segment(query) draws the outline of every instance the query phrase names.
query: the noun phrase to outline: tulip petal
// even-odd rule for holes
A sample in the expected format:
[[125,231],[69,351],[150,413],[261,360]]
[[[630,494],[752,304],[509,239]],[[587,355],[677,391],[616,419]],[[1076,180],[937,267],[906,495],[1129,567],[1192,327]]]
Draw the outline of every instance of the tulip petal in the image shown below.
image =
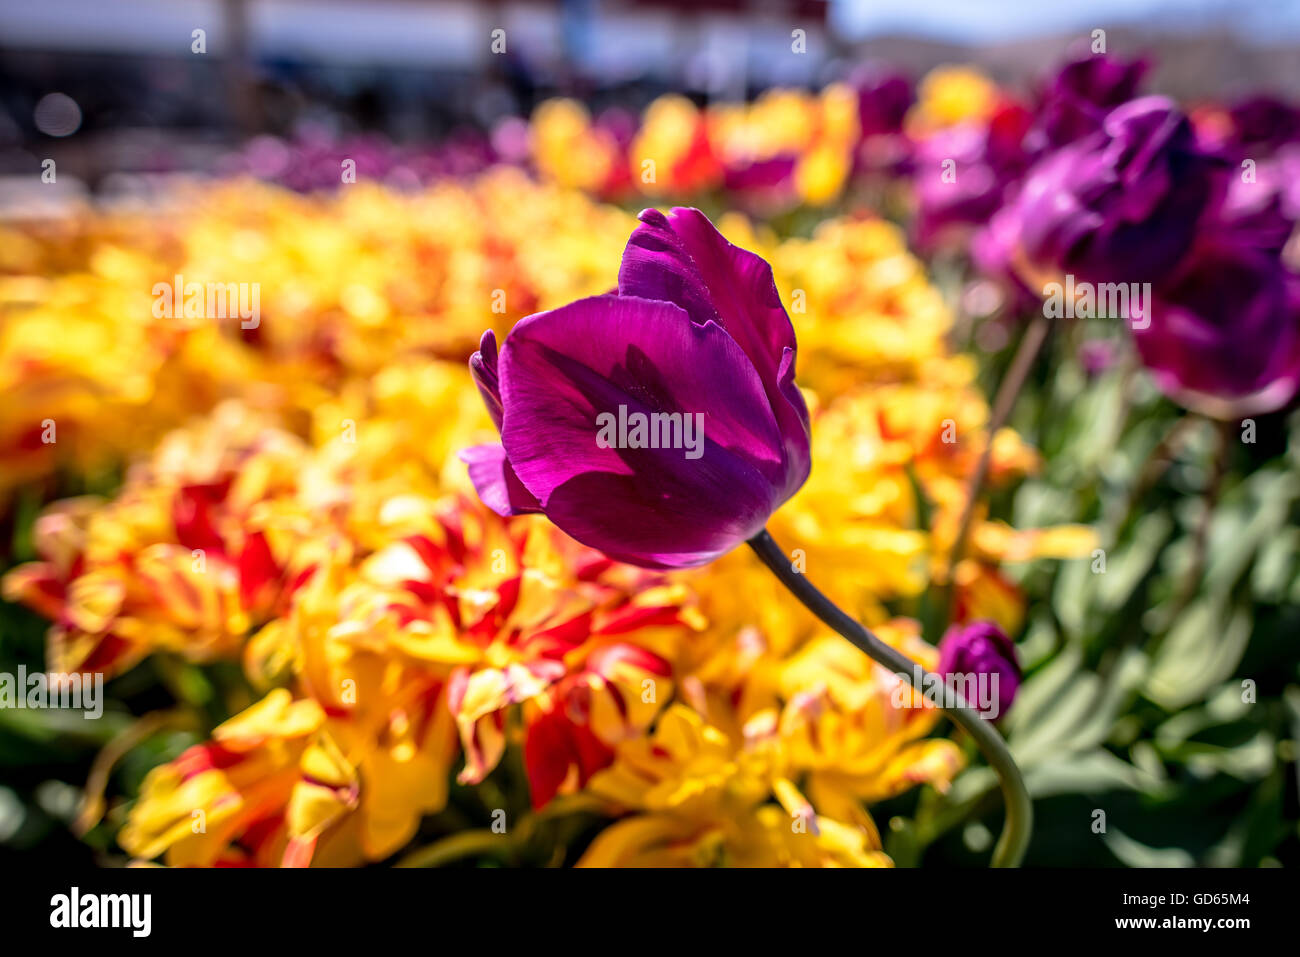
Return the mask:
[[493,330],[487,329],[481,338],[479,350],[472,355],[469,361],[471,373],[494,424],[500,430],[502,418],[502,407],[499,387],[497,342]]
[[[737,344],[716,322],[695,325],[677,305],[620,296],[597,296],[522,320],[506,341],[500,357],[504,421],[502,439],[515,473],[557,525],[575,538],[614,557],[658,567],[679,567],[705,563],[758,532],[778,502],[784,478],[780,436],[756,370]],[[684,448],[602,448],[597,441],[600,414],[618,415],[621,406],[629,414],[704,414],[699,458],[688,458]]]
[[619,271],[618,292],[622,295],[676,303],[687,311],[692,321],[698,324],[714,321],[726,326],[719,315],[697,264],[675,231],[673,223],[659,210],[651,208],[643,211],[638,217],[640,224],[633,232],[625,249]]
[[1272,412],[1288,404],[1300,387],[1300,281],[1288,274],[1276,259],[1257,250],[1230,245],[1222,239],[1204,242],[1152,306],[1149,325],[1132,330],[1137,350],[1162,390],[1188,408],[1225,420]]
[[539,502],[520,481],[514,471],[503,447],[498,444],[484,444],[462,450],[459,457],[467,464],[470,477],[481,500],[498,515],[507,516],[538,512],[542,510]]
[[762,382],[785,441],[787,479],[782,500],[803,484],[810,470],[809,431],[807,408],[793,381],[796,341],[792,324],[779,298],[770,265],[760,257],[728,242],[698,209],[674,208],[669,217],[652,208],[640,213],[640,224],[628,241],[619,275],[619,294],[679,303],[697,324],[716,319],[748,355]]

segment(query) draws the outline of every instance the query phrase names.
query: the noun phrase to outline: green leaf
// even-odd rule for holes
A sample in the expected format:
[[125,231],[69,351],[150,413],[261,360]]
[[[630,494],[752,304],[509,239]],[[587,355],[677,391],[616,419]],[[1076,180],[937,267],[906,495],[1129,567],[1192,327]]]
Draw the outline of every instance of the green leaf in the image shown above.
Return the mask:
[[1251,613],[1242,607],[1227,617],[1218,601],[1204,597],[1195,600],[1175,622],[1159,648],[1144,691],[1149,699],[1170,711],[1175,711],[1203,698],[1211,687],[1221,683],[1233,673],[1245,650],[1251,630]]
[[1130,867],[1141,868],[1192,867],[1197,863],[1191,854],[1179,848],[1152,848],[1133,839],[1112,827],[1102,836],[1108,848],[1122,862]]
[[1056,795],[1071,794],[1097,794],[1118,790],[1143,791],[1153,793],[1161,791],[1162,783],[1103,748],[1080,754],[1060,754],[1024,770],[1027,789],[1036,800]]

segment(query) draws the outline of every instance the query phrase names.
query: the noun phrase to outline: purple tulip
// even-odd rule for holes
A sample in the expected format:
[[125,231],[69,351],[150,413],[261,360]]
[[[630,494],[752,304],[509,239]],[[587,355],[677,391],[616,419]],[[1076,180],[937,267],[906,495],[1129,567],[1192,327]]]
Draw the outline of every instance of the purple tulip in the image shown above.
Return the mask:
[[1125,61],[1103,54],[1084,53],[1070,60],[1047,84],[1040,105],[1036,136],[1041,136],[1044,146],[1060,146],[1100,130],[1107,114],[1114,108],[1132,99],[1149,65],[1143,60]]
[[919,246],[930,247],[950,226],[985,223],[1002,205],[1008,189],[1022,174],[1027,164],[1023,143],[1031,117],[1027,110],[1017,104],[1006,104],[994,114],[986,126],[963,124],[938,131],[917,147],[913,180],[917,204],[916,235]]
[[1293,222],[1300,222],[1300,143],[1287,145],[1278,151],[1269,163],[1274,183],[1278,192],[1282,214]]
[[1071,274],[1091,282],[1157,282],[1175,268],[1191,247],[1202,213],[1215,206],[1223,191],[1226,168],[1220,159],[1198,148],[1187,118],[1166,98],[1145,97],[1120,106],[1106,116],[1102,131],[1045,156],[1028,174],[1016,202],[1020,256],[1032,269]]
[[791,154],[781,154],[770,158],[742,164],[730,164],[724,170],[724,188],[737,201],[751,205],[777,205],[794,202],[796,198],[794,174],[798,158]]
[[1280,165],[1268,163],[1259,167],[1257,176],[1253,181],[1233,180],[1221,205],[1206,229],[1234,237],[1234,241],[1245,246],[1266,251],[1275,256],[1281,255],[1295,226],[1297,215],[1287,191],[1293,183],[1281,179],[1285,171]]
[[914,99],[911,85],[905,77],[872,65],[857,68],[849,77],[848,82],[857,94],[860,131],[861,138],[898,133],[902,130],[903,120]]
[[625,108],[616,106],[607,108],[597,115],[594,122],[595,128],[608,134],[620,150],[627,150],[635,140],[639,125],[639,120],[637,114]]
[[1300,278],[1288,273],[1274,256],[1236,241],[1231,233],[1201,243],[1183,268],[1158,291],[1149,328],[1133,330],[1138,351],[1162,391],[1186,407],[1224,420],[1274,411],[1289,403],[1300,385]]
[[914,182],[917,205],[916,228],[918,245],[929,248],[947,226],[980,222],[991,215],[1001,204],[1004,184],[993,167],[985,160],[985,132],[974,125],[952,127],[934,134],[917,149]]
[[981,275],[996,282],[1007,296],[1007,304],[1012,315],[1026,315],[1042,309],[1042,289],[1031,286],[1016,268],[1015,259],[1019,234],[1019,226],[1015,216],[1014,203],[1009,203],[995,213],[971,236],[969,248],[972,263]]
[[1243,169],[1241,175],[1232,177],[1225,198],[1206,227],[1206,231],[1231,236],[1231,241],[1280,256],[1300,219],[1300,143],[1284,147],[1271,157],[1260,160],[1248,175]]
[[656,569],[704,565],[762,530],[770,514],[802,485],[810,471],[809,414],[794,381],[796,345],[792,324],[780,301],[769,264],[727,242],[699,210],[677,208],[669,215],[646,209],[624,252],[617,293],[584,299],[521,320],[498,349],[490,330],[469,364],[501,436],[501,444],[472,447],[461,454],[481,499],[498,513],[543,512],[566,533],[618,560]]
[[973,706],[987,705],[993,717],[1001,716],[1011,707],[1021,682],[1022,676],[1014,644],[996,623],[984,620],[950,627],[940,642],[938,672],[946,677],[961,676],[997,676],[996,684],[992,689],[997,697],[988,702],[968,702]]
[[1233,126],[1236,149],[1244,158],[1259,150],[1267,152],[1287,143],[1300,141],[1300,109],[1287,102],[1266,94],[1252,96],[1235,103],[1230,111]]

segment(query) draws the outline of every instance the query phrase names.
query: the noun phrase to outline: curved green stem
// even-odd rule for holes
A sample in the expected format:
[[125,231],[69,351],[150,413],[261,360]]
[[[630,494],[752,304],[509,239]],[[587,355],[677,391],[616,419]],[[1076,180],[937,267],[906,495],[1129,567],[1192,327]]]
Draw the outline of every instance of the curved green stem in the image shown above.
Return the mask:
[[[952,720],[972,737],[999,777],[1006,809],[1004,829],[993,854],[992,863],[995,867],[1017,867],[1025,854],[1032,828],[1032,805],[1021,774],[1000,734],[992,726],[967,704],[952,684],[945,685],[957,706],[944,709]],[[765,529],[748,542],[760,559],[795,596],[820,619],[873,659],[915,686],[914,676],[919,675],[924,682],[927,677],[915,662],[886,644],[855,620],[846,614],[794,568],[788,558]]]
[[397,862],[395,866],[401,868],[425,868],[438,867],[468,857],[491,855],[499,858],[508,856],[511,849],[510,839],[502,834],[485,828],[457,832],[409,853]]

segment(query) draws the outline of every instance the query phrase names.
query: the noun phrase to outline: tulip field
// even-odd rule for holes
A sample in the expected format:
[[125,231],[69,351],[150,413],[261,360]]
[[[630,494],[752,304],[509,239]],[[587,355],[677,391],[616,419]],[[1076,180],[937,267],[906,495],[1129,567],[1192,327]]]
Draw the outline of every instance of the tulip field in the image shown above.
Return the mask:
[[347,136],[248,140],[213,169],[111,201],[100,195],[0,214],[0,853],[85,865],[203,867],[1260,867],[1296,863],[1300,849],[1300,412],[1300,105],[1263,92],[1184,103],[1153,85],[1147,61],[1082,49],[1027,86],[1003,86],[971,66],[942,66],[919,77],[865,66],[817,89],[773,89],[735,104],[662,95],[640,111],[554,98],[491,129],[418,146]]

